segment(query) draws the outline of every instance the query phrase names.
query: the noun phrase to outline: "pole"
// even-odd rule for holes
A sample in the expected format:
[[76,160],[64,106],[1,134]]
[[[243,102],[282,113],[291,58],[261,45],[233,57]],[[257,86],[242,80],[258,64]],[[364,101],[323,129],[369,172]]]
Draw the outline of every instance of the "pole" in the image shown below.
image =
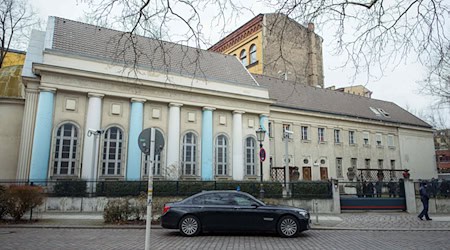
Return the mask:
[[286,185],[285,186],[286,194],[288,197],[290,192],[289,189],[289,181],[290,183],[289,176],[289,163],[288,146],[289,134],[286,132],[284,132],[285,146],[285,181]]
[[[263,185],[263,162],[261,158],[261,156],[259,157],[260,159],[260,197],[258,198],[262,199],[264,198],[265,190],[264,192]],[[263,147],[263,145],[261,141],[260,144],[260,153]]]
[[154,160],[155,138],[155,129],[151,128],[150,150],[149,155],[150,160],[150,164],[147,169],[148,173],[148,184],[147,211],[146,231],[145,244],[145,250],[149,250],[150,248],[151,225],[152,215],[152,204],[153,182],[153,173],[152,173],[154,165]]

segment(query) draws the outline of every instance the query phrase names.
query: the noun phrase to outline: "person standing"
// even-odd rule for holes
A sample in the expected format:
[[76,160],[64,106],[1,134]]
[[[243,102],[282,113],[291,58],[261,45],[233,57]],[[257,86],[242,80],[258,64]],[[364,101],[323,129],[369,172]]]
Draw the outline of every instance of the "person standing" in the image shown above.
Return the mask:
[[423,203],[423,208],[422,212],[417,216],[421,221],[425,215],[426,220],[433,220],[429,217],[428,213],[429,201],[429,195],[427,191],[427,184],[426,182],[422,182],[420,186],[419,191],[421,199],[422,205]]

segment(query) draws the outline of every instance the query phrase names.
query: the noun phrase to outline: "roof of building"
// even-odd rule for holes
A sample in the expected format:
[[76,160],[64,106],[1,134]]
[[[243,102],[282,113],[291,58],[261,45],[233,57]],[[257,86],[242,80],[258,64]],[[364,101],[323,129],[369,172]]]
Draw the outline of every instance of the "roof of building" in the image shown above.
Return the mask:
[[126,33],[119,31],[56,17],[55,18],[54,25],[53,40],[51,49],[56,51],[113,63],[130,67],[136,66],[140,69],[147,69],[164,73],[170,73],[190,77],[197,79],[224,82],[242,85],[257,85],[250,74],[238,60],[233,56],[218,53],[164,41],[141,36],[133,36],[133,40],[137,46],[130,46],[131,43],[125,41],[130,38]]
[[255,80],[262,86],[268,88],[270,97],[276,100],[275,106],[283,107],[301,110],[339,115],[358,118],[397,123],[430,128],[432,127],[425,122],[403,109],[394,103],[341,92],[330,90],[299,84],[293,82],[266,76],[253,74]]

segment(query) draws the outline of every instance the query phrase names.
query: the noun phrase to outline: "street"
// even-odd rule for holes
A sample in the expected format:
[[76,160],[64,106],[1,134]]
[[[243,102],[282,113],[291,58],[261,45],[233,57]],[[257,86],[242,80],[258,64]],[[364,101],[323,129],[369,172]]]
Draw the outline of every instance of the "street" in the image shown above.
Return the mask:
[[[203,235],[192,238],[182,237],[176,230],[154,229],[152,233],[152,249],[237,249],[362,249],[449,249],[450,243],[450,231],[375,231],[341,230],[312,230],[304,232],[298,238],[288,239],[269,234],[241,234],[237,233],[231,234],[218,233]],[[0,228],[0,249],[93,249],[97,250],[106,249],[144,249],[144,236],[145,230],[141,229],[51,229],[26,228]]]

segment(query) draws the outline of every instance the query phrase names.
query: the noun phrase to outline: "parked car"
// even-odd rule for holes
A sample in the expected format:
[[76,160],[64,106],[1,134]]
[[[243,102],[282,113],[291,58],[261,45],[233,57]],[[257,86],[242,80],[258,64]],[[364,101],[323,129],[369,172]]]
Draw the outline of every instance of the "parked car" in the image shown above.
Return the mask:
[[179,229],[181,234],[185,236],[194,236],[206,231],[239,231],[254,232],[252,231],[276,232],[283,237],[295,237],[301,232],[309,229],[310,225],[310,216],[308,211],[300,208],[268,205],[248,194],[244,192],[236,191],[204,191],[180,201],[172,203],[165,204],[161,221],[162,227],[170,229]]

